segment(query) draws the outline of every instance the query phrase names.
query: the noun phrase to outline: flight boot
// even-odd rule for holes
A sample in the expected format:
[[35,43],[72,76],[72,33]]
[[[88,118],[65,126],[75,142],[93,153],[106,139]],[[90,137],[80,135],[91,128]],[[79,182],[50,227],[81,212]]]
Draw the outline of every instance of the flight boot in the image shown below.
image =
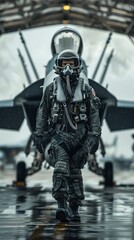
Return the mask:
[[69,214],[67,204],[67,202],[65,198],[62,198],[57,200],[58,205],[58,209],[56,211],[56,219],[59,220],[61,221],[59,222],[69,222]]
[[80,216],[78,211],[79,207],[80,206],[76,203],[78,202],[73,201],[69,203],[70,215],[70,221],[80,222]]

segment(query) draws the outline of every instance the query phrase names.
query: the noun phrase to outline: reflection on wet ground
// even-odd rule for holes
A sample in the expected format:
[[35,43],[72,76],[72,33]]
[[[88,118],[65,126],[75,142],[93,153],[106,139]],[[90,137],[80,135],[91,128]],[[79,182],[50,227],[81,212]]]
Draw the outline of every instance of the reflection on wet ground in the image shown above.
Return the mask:
[[40,186],[36,179],[33,180],[34,185],[29,184],[27,188],[19,190],[9,185],[5,186],[1,185],[0,190],[0,239],[15,240],[42,240],[46,239],[61,240],[73,240],[71,239],[80,240],[88,239],[97,240],[134,240],[134,187],[126,187],[104,188],[101,186],[93,185],[90,178],[90,185],[86,180],[85,191],[85,200],[82,207],[80,209],[81,223],[60,223],[55,220],[55,213],[57,206],[55,201],[51,195],[51,188],[50,184],[51,180],[50,175],[48,180],[40,181]]

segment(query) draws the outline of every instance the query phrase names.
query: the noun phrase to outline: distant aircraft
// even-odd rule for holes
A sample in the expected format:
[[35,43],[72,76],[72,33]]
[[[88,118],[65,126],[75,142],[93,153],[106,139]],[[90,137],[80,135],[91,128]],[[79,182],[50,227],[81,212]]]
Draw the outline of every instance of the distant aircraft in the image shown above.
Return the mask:
[[[31,133],[35,131],[36,115],[37,109],[39,105],[41,99],[42,93],[45,89],[47,85],[49,85],[55,76],[56,76],[54,68],[53,68],[57,54],[63,50],[68,48],[73,50],[77,52],[81,58],[83,69],[81,72],[81,76],[87,84],[89,83],[95,90],[97,95],[101,101],[100,115],[101,125],[103,124],[103,120],[105,119],[110,130],[113,131],[121,130],[130,129],[134,128],[134,121],[133,123],[134,115],[134,102],[122,101],[117,99],[116,97],[100,84],[88,78],[87,73],[87,66],[85,62],[82,58],[83,43],[82,38],[79,33],[75,30],[68,27],[64,27],[56,32],[53,37],[51,43],[52,59],[48,63],[46,67],[46,77],[41,79],[31,84],[16,96],[13,100],[3,101],[0,102],[0,128],[5,129],[19,130],[22,123],[25,118]],[[21,162],[17,167],[17,180],[19,181],[23,179],[25,181],[26,176],[36,172],[36,170],[31,169],[31,173],[25,170],[25,165]],[[104,178],[107,185],[112,185],[112,173],[110,178],[107,170],[112,172],[112,166],[108,163],[106,166]],[[32,141],[31,136],[26,147],[26,153],[29,154]],[[101,138],[101,147],[104,148],[105,147]],[[41,166],[37,167],[37,171],[38,171]]]
[[8,164],[13,164],[15,167],[15,157],[19,154],[17,153],[23,152],[25,151],[25,147],[28,137],[26,139],[18,142],[17,140],[17,142],[13,142],[13,141],[12,139],[12,143],[8,144],[10,143],[6,144],[0,144],[0,152],[4,154],[2,155],[5,157],[1,158],[0,157],[2,163],[2,158],[3,160],[3,168]]

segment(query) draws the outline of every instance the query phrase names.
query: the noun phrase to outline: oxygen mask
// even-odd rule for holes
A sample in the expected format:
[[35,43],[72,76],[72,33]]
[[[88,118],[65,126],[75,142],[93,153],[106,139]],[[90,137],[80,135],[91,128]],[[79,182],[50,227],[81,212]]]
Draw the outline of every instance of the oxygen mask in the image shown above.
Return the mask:
[[62,69],[62,75],[65,76],[71,76],[74,72],[72,67],[68,64]]

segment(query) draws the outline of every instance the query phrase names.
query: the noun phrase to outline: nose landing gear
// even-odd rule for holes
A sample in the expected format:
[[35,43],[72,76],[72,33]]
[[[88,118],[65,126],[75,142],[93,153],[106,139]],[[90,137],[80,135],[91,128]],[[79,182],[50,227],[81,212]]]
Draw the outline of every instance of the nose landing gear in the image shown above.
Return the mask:
[[114,185],[114,179],[113,181],[114,176],[113,167],[113,163],[109,161],[105,163],[104,174],[104,186],[107,187],[113,187]]

